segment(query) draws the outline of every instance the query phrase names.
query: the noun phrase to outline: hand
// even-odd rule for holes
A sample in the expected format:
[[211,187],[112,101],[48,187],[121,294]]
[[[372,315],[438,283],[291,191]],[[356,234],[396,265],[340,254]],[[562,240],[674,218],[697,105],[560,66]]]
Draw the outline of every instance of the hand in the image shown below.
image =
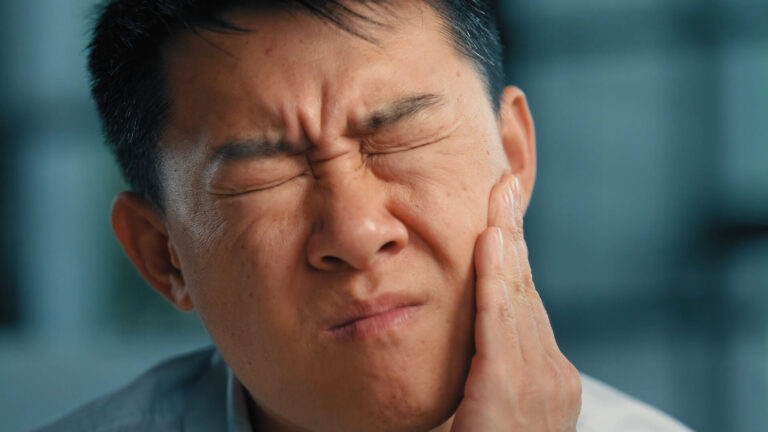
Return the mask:
[[522,226],[522,212],[520,186],[516,178],[508,176],[492,188],[489,206],[488,227],[479,237],[475,247],[476,293],[475,342],[476,349],[465,386],[464,396],[458,407],[452,427],[453,432],[523,431],[528,432],[551,431],[575,431],[581,405],[581,384],[578,372],[559,350],[544,307],[533,283]]

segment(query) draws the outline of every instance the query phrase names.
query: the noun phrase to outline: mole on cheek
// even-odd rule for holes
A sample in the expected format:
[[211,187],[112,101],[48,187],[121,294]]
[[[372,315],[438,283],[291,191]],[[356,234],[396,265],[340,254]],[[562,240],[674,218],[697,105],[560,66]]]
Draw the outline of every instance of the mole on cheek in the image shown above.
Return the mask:
[[267,47],[269,48],[266,48],[264,52],[265,54],[265,55],[269,56],[271,53],[273,49],[272,47]]

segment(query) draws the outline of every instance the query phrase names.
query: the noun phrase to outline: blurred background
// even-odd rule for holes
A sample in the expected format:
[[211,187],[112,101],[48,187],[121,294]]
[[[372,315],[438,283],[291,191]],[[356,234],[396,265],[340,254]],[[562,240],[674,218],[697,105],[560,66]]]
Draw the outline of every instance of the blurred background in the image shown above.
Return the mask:
[[[584,0],[507,1],[499,4],[509,81],[526,90],[538,128],[539,178],[525,226],[537,285],[547,306],[563,352],[582,370],[662,409],[699,431],[757,431],[768,425],[768,145],[768,3],[760,0]],[[0,431],[17,431],[38,426],[96,396],[120,386],[162,358],[210,343],[195,315],[178,313],[141,281],[114,240],[109,223],[111,198],[125,186],[103,142],[88,91],[84,57],[94,0],[0,2],[0,282]]]

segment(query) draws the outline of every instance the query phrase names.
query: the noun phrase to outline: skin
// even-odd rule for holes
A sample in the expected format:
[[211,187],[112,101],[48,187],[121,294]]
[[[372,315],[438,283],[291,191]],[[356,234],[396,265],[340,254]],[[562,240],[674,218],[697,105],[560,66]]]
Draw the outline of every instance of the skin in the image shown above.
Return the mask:
[[[243,34],[202,33],[205,39],[184,33],[166,48],[166,69],[173,110],[161,141],[164,211],[161,215],[130,191],[117,196],[113,208],[114,232],[138,270],[157,291],[182,310],[196,309],[222,356],[252,396],[254,422],[265,431],[574,430],[580,403],[579,375],[559,350],[530,276],[521,221],[535,180],[535,141],[532,121],[523,93],[514,87],[505,88],[498,116],[492,109],[480,75],[447,38],[433,9],[415,2],[394,2],[387,13],[375,8],[362,10],[387,24],[383,28],[362,24],[376,39],[375,45],[303,13],[234,11],[226,17],[240,26],[257,30]],[[383,295],[400,296],[418,305],[403,323],[365,337],[342,339],[329,330],[343,312]],[[262,154],[265,144],[283,142],[288,153]],[[391,114],[410,106],[398,121]]]

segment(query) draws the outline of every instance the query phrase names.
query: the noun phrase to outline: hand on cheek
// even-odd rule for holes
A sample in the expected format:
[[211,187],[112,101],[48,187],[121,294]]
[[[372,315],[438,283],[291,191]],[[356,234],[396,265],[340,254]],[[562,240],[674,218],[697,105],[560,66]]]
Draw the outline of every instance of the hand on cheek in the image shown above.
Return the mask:
[[476,351],[465,386],[464,396],[455,415],[452,432],[474,431],[575,431],[581,405],[581,385],[578,372],[559,350],[544,307],[533,283],[523,234],[520,186],[515,177],[509,176],[493,187],[490,198],[488,227],[479,237],[475,246],[476,298],[475,339]]

